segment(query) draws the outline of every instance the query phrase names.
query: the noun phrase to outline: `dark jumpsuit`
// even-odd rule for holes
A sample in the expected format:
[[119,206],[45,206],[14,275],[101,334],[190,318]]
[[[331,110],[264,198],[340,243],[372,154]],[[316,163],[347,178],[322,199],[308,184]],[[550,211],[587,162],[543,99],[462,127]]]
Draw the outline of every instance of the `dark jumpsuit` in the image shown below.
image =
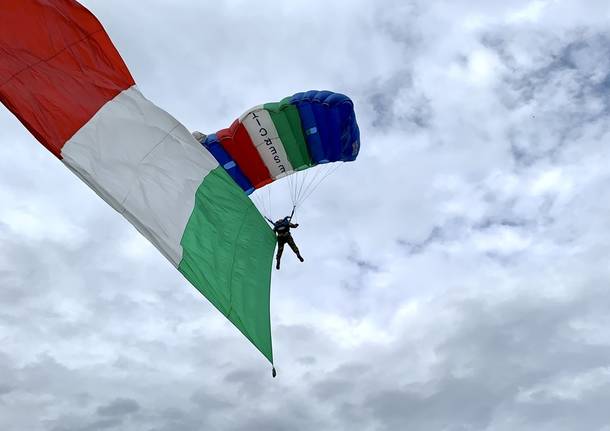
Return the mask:
[[294,241],[290,232],[290,228],[294,228],[298,227],[298,224],[292,224],[289,217],[276,221],[273,229],[277,236],[278,247],[276,257],[277,262],[276,267],[278,270],[280,266],[280,261],[283,251],[285,244],[288,244],[293,251],[297,256],[301,262],[304,260],[300,254],[299,250]]

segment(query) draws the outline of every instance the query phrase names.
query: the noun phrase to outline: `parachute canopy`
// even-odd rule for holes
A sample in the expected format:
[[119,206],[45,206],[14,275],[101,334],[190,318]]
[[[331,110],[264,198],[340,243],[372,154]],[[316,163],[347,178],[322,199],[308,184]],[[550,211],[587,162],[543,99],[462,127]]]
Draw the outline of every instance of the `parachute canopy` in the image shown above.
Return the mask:
[[247,111],[228,128],[207,136],[203,144],[224,168],[238,185],[248,194],[278,179],[319,164],[341,161],[345,162],[355,160],[360,149],[359,132],[352,101],[345,95],[328,91],[309,91],[285,98],[281,101],[257,106]]

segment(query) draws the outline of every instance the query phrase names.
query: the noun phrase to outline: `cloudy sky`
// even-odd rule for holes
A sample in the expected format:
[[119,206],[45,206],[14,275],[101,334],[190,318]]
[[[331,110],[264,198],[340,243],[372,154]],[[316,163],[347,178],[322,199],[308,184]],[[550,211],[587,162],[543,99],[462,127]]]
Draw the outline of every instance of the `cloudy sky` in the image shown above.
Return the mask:
[[[299,211],[295,237],[307,261],[302,265],[287,251],[282,270],[272,275],[272,329],[278,378],[272,379],[268,362],[134,229],[42,147],[4,107],[0,107],[0,429],[9,431],[144,430],[152,431],[247,430],[589,430],[610,431],[610,42],[610,6],[606,0],[422,1],[387,0],[217,1],[82,1],[99,17],[124,58],[143,93],[193,129],[210,132],[223,128],[247,108],[307,89],[329,89],[350,95],[355,103],[362,139],[361,157],[329,177]],[[287,190],[273,189],[274,217],[291,210]]]

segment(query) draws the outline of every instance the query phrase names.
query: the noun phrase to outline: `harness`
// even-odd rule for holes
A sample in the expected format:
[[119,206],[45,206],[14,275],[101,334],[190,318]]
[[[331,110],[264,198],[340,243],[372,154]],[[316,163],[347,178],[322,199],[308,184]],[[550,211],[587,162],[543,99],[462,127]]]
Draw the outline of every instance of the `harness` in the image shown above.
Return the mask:
[[290,221],[286,220],[282,220],[282,221],[278,223],[274,223],[274,230],[278,235],[279,236],[288,236],[290,232]]

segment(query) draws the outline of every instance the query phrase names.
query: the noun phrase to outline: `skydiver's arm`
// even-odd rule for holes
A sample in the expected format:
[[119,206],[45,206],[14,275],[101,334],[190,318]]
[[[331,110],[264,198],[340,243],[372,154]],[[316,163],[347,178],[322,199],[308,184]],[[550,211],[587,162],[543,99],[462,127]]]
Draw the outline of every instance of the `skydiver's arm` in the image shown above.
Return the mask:
[[298,224],[293,224],[291,223],[289,224],[290,228],[296,228],[300,225],[297,223]]

